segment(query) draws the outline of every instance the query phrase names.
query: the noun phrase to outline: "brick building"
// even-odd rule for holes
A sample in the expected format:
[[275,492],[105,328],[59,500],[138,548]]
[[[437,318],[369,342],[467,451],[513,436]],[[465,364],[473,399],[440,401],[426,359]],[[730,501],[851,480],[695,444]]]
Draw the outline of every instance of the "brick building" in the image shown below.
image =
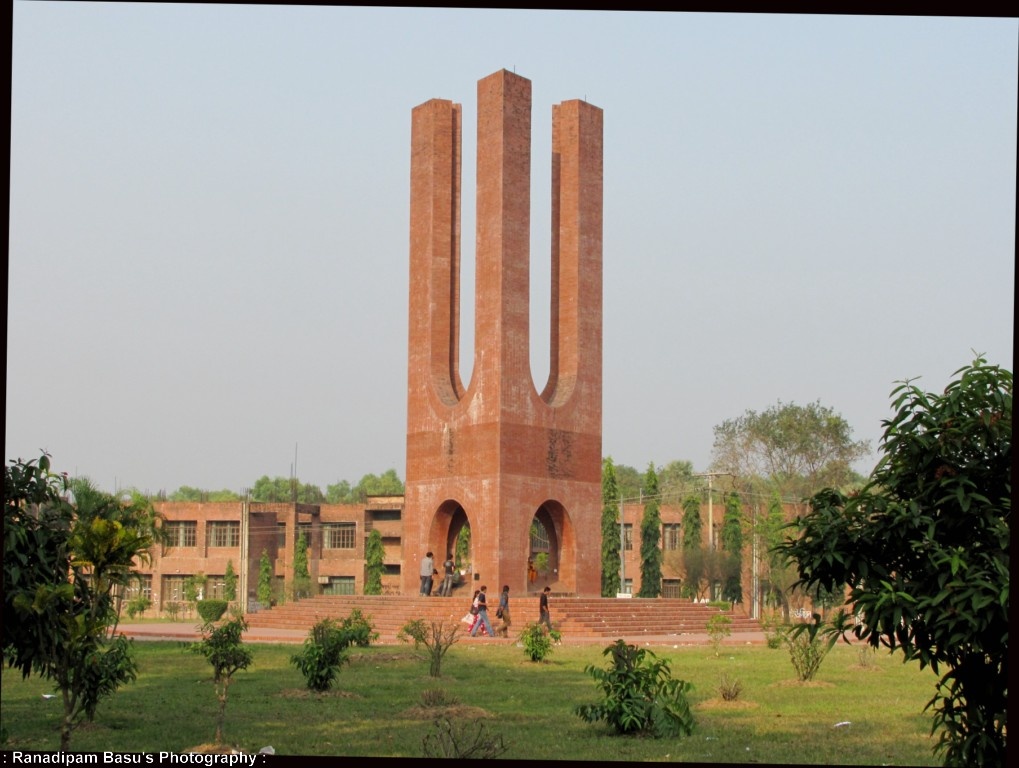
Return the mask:
[[272,567],[275,593],[278,599],[287,599],[294,580],[294,555],[301,532],[305,535],[313,594],[361,594],[364,586],[365,542],[372,530],[378,530],[383,540],[385,571],[382,588],[393,593],[399,590],[403,496],[370,497],[365,505],[235,502],[157,502],[154,506],[163,517],[168,542],[156,548],[150,563],[139,564],[140,584],[132,591],[150,598],[155,613],[165,612],[167,604],[183,602],[185,580],[197,574],[205,574],[204,597],[222,598],[228,562],[238,577],[237,599],[250,610],[257,609],[257,585],[262,552],[268,556]]
[[[294,554],[300,532],[305,532],[312,594],[363,594],[365,578],[365,543],[372,530],[380,531],[384,547],[383,593],[400,593],[403,573],[410,573],[414,585],[409,594],[417,594],[417,561],[402,562],[404,496],[371,497],[362,505],[319,505],[249,502],[158,502],[154,505],[163,517],[171,540],[156,550],[150,563],[138,566],[141,581],[131,594],[145,594],[153,603],[148,615],[164,614],[168,603],[184,603],[184,581],[195,574],[204,574],[203,597],[223,598],[224,576],[230,562],[238,578],[238,601],[250,611],[258,609],[257,586],[262,551],[267,552],[272,568],[276,598],[287,601],[292,593]],[[666,504],[659,509],[662,520],[659,543],[663,556],[663,597],[680,597],[685,576],[681,551],[683,508]],[[620,535],[623,541],[622,592],[635,595],[640,589],[640,530],[644,507],[638,503],[623,505]],[[529,538],[527,558],[547,569],[528,579],[527,590],[536,591],[555,582],[555,559],[540,557],[550,552],[550,543],[540,527]],[[745,543],[742,580],[746,607],[754,617],[761,614],[753,598],[765,588],[765,580],[754,573],[752,540]],[[707,549],[709,509],[706,503],[701,507],[702,545]],[[717,597],[720,584],[706,586],[703,597]],[[717,543],[721,516],[716,505],[715,526]],[[600,558],[600,533],[595,554]]]

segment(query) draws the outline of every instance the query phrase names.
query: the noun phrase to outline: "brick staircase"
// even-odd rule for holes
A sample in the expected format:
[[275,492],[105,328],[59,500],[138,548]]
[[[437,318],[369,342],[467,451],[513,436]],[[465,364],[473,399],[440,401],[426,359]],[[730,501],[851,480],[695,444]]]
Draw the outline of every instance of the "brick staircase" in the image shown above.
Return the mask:
[[[684,599],[647,599],[579,598],[574,596],[552,595],[549,599],[553,622],[569,639],[594,641],[621,638],[633,641],[645,636],[659,639],[705,633],[707,623],[711,616],[723,613],[733,619],[730,628],[733,636],[746,632],[760,632],[760,624],[740,611],[724,611]],[[455,595],[449,598],[395,595],[387,596],[319,596],[248,614],[246,618],[251,629],[266,628],[308,630],[322,618],[345,619],[355,607],[370,619],[382,643],[394,643],[401,627],[411,620],[458,622],[469,609],[469,595]],[[527,623],[538,619],[538,593],[522,597],[511,595],[512,631],[517,633]],[[489,598],[491,621],[497,625],[494,615],[499,595],[493,593]]]

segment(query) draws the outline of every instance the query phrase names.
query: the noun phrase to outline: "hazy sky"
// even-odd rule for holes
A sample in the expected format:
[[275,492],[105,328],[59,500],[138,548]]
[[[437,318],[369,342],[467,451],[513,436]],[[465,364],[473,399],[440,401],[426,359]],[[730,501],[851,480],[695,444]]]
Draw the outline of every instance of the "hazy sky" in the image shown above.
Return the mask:
[[[913,377],[937,391],[978,352],[1011,370],[1014,315],[1018,20],[1003,19],[24,2],[14,0],[6,434],[6,459],[52,453],[54,468],[90,477],[102,486],[172,491],[182,485],[239,491],[263,474],[290,476],[321,486],[405,466],[410,120],[412,107],[437,96],[464,104],[463,373],[466,382],[472,365],[475,104],[477,80],[505,67],[533,81],[532,368],[539,390],[548,376],[551,106],[578,97],[604,109],[604,454],[639,469],[681,458],[703,471],[710,461],[715,424],[781,402],[832,406],[876,449],[895,381]],[[869,472],[876,453],[856,467]]]

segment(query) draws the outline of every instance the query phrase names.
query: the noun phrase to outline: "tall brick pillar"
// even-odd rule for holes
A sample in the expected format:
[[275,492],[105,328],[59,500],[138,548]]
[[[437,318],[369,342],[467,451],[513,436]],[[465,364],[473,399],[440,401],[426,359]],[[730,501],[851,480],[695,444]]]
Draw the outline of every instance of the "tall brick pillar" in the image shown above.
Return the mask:
[[[402,590],[413,595],[419,588],[419,561],[429,549],[440,564],[464,525],[470,525],[472,572],[467,576],[477,587],[485,583],[494,597],[505,583],[516,598],[550,585],[555,591],[589,595],[600,594],[600,554],[602,375],[602,110],[577,99],[553,107],[551,359],[549,380],[539,395],[531,377],[529,357],[530,121],[531,82],[503,69],[478,82],[475,370],[466,388],[459,374],[459,313],[461,108],[450,101],[433,99],[412,110],[412,132],[407,465],[403,534]],[[549,574],[529,582],[530,530],[535,521],[545,528],[549,542]]]

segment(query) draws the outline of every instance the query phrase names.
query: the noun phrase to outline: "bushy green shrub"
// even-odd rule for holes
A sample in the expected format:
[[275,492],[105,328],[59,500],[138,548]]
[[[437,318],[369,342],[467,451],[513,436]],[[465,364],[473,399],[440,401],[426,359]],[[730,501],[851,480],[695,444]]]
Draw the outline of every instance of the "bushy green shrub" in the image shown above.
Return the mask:
[[134,619],[152,606],[151,600],[146,597],[140,595],[129,600],[126,604],[126,612],[131,619]]
[[603,655],[611,657],[612,665],[608,670],[588,665],[584,670],[596,680],[605,695],[601,704],[577,706],[575,713],[587,722],[605,721],[619,734],[649,735],[656,737],[673,737],[690,735],[694,727],[694,720],[686,694],[693,687],[687,681],[672,679],[668,663],[649,650],[630,645],[621,639],[603,651]]
[[300,652],[291,656],[291,661],[304,676],[308,689],[318,692],[323,692],[330,689],[343,663],[347,661],[345,650],[351,643],[349,634],[338,626],[334,620],[326,618],[316,623],[309,633]]
[[226,600],[214,599],[206,599],[197,602],[197,611],[204,623],[213,623],[219,620],[226,611],[228,604]]
[[789,647],[791,661],[801,682],[806,682],[812,680],[824,659],[838,638],[834,635],[823,638],[819,632],[809,630],[815,629],[819,625],[806,625],[798,631],[789,631],[784,638]]
[[787,628],[780,619],[774,616],[762,618],[760,622],[763,632],[764,630],[766,644],[769,649],[777,649],[781,647],[783,643],[785,634]]
[[731,634],[731,629],[732,619],[727,615],[719,613],[711,616],[707,622],[706,627],[708,635],[716,656],[720,655],[720,650],[722,641]]
[[535,662],[542,661],[552,652],[553,644],[559,640],[560,636],[558,632],[548,630],[542,623],[529,623],[525,627],[518,638],[530,660]]
[[349,636],[351,646],[366,647],[379,638],[379,634],[373,631],[373,627],[370,616],[364,616],[359,608],[354,608],[348,617],[341,620],[340,627]]

